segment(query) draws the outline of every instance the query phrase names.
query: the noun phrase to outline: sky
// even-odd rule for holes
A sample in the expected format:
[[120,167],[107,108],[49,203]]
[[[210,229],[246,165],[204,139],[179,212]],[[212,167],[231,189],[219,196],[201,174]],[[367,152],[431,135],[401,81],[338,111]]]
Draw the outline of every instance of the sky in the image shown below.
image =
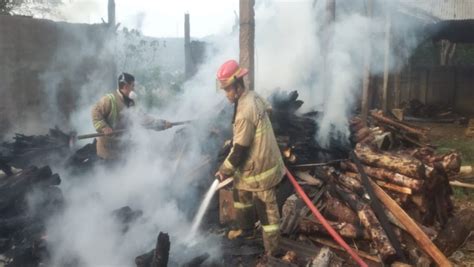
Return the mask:
[[[184,14],[189,12],[191,23],[191,36],[198,38],[219,33],[229,29],[222,26],[232,24],[235,19],[234,11],[239,12],[239,0],[129,0],[116,0],[116,21],[123,26],[130,28],[135,28],[141,30],[144,35],[156,37],[183,37],[184,33]],[[107,21],[107,0],[66,0],[64,5],[61,10],[65,21],[79,23],[100,23],[102,18]]]

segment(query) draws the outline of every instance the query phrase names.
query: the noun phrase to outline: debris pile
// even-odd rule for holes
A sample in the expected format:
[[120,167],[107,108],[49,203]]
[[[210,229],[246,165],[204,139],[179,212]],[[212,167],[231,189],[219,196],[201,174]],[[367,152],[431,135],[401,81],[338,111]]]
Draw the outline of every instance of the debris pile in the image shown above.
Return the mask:
[[49,130],[49,134],[43,135],[33,135],[29,136],[22,134],[16,133],[13,142],[3,142],[0,147],[0,159],[18,168],[26,168],[32,165],[41,166],[48,165],[52,162],[61,162],[71,154],[70,148],[74,139],[75,133],[67,134],[56,128]]
[[[410,264],[436,263],[441,264],[447,260],[431,240],[435,239],[438,233],[443,230],[453,213],[453,205],[450,197],[452,193],[449,180],[458,174],[461,166],[460,153],[452,152],[437,156],[434,148],[427,144],[428,129],[417,127],[382,114],[380,111],[372,111],[367,127],[355,116],[350,122],[351,137],[349,142],[333,139],[329,148],[322,148],[314,137],[318,130],[318,116],[317,112],[302,114],[296,112],[302,104],[296,92],[285,95],[281,93],[273,98],[272,124],[288,169],[298,178],[298,182],[332,227],[350,244],[355,244],[354,249],[358,255],[371,263],[385,263],[402,262]],[[334,263],[341,262],[341,258],[346,261],[344,265],[354,264],[335,242],[327,238],[328,232],[319,220],[314,218],[308,208],[296,193],[287,198],[282,208],[282,218],[281,231],[284,235],[282,248],[295,252],[297,255],[268,260],[273,263],[286,260],[292,266],[304,266],[325,259]],[[232,216],[230,197],[221,203],[221,217],[224,212],[226,217]],[[334,255],[330,257],[317,254],[321,247],[329,247]],[[303,250],[304,246],[312,248],[313,253]],[[221,193],[221,198],[228,194]]]
[[438,104],[434,105],[430,104],[424,104],[420,101],[416,99],[412,99],[406,106],[404,110],[404,120],[408,121],[419,122],[447,123],[455,123],[464,124],[467,122],[467,118],[460,115],[455,112],[451,108]]
[[62,192],[57,186],[60,184],[61,180],[58,174],[54,174],[48,166],[40,167],[31,166],[21,170],[10,168],[11,172],[0,175],[0,253],[2,257],[1,261],[4,266],[37,266],[48,257],[48,252],[46,247],[47,237],[45,231],[45,225],[47,220],[53,215],[61,210],[64,202]]

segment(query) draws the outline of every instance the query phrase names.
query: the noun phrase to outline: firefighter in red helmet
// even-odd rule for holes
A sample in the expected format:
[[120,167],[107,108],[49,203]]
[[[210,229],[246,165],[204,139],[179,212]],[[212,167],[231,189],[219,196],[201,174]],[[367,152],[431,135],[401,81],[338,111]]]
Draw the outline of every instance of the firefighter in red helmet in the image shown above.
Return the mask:
[[258,215],[261,224],[264,244],[266,253],[275,254],[280,239],[279,228],[280,216],[276,200],[276,192],[275,188],[280,182],[284,175],[284,167],[280,152],[268,114],[272,107],[262,97],[245,87],[243,78],[248,72],[246,68],[241,68],[235,60],[229,60],[220,67],[217,73],[217,78],[229,101],[235,105],[235,113],[233,119],[233,132],[232,149],[219,169],[216,175],[222,180],[228,177],[234,177],[234,206],[236,210],[238,229],[229,232],[229,238],[251,235],[254,231],[254,226]]

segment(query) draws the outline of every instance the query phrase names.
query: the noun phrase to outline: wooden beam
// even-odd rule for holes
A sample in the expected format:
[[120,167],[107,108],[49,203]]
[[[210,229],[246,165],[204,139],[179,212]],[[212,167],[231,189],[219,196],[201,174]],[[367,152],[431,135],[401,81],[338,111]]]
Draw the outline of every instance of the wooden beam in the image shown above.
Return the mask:
[[254,90],[254,50],[255,28],[255,15],[254,10],[255,0],[240,0],[239,11],[240,9],[240,32],[239,37],[240,57],[239,61],[240,66],[248,69],[249,73],[244,79],[246,87],[250,89],[250,90]]
[[469,183],[465,183],[457,181],[451,181],[449,182],[451,186],[453,186],[465,188],[474,189],[474,184]]
[[433,243],[430,239],[421,229],[416,223],[388,194],[375,183],[371,181],[372,186],[376,195],[384,204],[401,224],[403,224],[408,232],[422,249],[430,256],[431,256],[438,266],[453,266],[446,257]]
[[328,61],[328,56],[330,49],[334,32],[334,25],[336,9],[336,0],[326,0],[325,12],[325,16],[322,34],[322,40],[321,44],[322,54],[322,62],[323,66],[322,71],[322,75],[323,97],[323,105],[325,106],[327,102],[329,96],[330,82],[330,78],[331,68]]
[[115,28],[116,21],[115,2],[114,0],[109,0],[108,3],[108,23],[109,27],[114,28]]
[[[372,43],[368,39],[365,45],[364,57],[363,80],[362,82],[363,86],[362,91],[361,114],[361,118],[364,125],[367,125],[367,120],[369,108],[370,86],[370,75],[371,49],[370,44]],[[370,19],[372,16],[373,0],[367,0],[367,15]],[[365,27],[370,27],[369,21]],[[369,36],[370,34],[370,28],[369,30]]]
[[184,39],[185,65],[185,80],[190,79],[193,74],[194,67],[193,64],[191,52],[190,23],[190,18],[189,14],[185,14],[184,31]]
[[386,3],[387,8],[386,9],[385,32],[385,44],[384,67],[383,85],[382,100],[382,109],[386,114],[388,111],[388,91],[389,69],[390,48],[391,36],[391,11],[388,5],[390,4]]

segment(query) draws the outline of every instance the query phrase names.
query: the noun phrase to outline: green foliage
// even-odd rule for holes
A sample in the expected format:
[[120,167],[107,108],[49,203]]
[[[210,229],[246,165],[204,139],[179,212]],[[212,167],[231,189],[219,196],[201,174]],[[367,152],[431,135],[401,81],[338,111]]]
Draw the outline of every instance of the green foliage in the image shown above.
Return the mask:
[[456,50],[453,59],[453,65],[474,65],[474,45],[472,44],[457,44],[456,46]]
[[48,17],[49,15],[58,16],[57,9],[59,6],[63,4],[63,0],[38,0],[34,1],[24,0],[0,0],[0,14],[20,15],[24,15],[38,17]]
[[[474,139],[447,136],[439,139],[435,144],[438,145],[437,153],[444,153],[448,152],[452,150],[456,150],[461,153],[462,161],[462,165],[469,165],[474,166]],[[469,201],[474,200],[474,191],[471,189],[466,189],[457,187],[453,187],[454,193],[454,197],[459,200],[467,200]]]
[[410,63],[415,67],[421,66],[425,67],[438,65],[439,64],[439,60],[440,50],[439,45],[434,44],[431,40],[427,40],[419,45],[415,50],[413,53],[412,57],[410,59]]
[[117,65],[122,70],[133,74],[136,78],[137,82],[136,84],[137,90],[140,94],[140,103],[145,109],[162,108],[167,104],[171,102],[172,98],[180,92],[182,84],[184,80],[181,73],[171,73],[162,71],[158,61],[159,57],[159,50],[160,46],[165,47],[166,45],[164,41],[159,41],[158,39],[142,36],[140,32],[132,29],[125,28],[118,33],[119,53]]
[[0,0],[0,14],[11,14],[11,10],[13,9],[14,5],[12,0]]
[[[414,52],[410,60],[412,66],[417,67],[427,67],[438,66],[440,63],[440,59],[441,47],[440,43],[434,43],[430,40],[427,40],[419,45]],[[451,65],[474,65],[474,44],[456,44],[456,49],[452,60]]]
[[474,139],[462,138],[458,138],[446,137],[448,138],[443,138],[436,141],[436,145],[438,145],[437,152],[441,153],[445,153],[450,151],[455,150],[460,152],[462,157],[462,165],[470,165],[474,166]]

